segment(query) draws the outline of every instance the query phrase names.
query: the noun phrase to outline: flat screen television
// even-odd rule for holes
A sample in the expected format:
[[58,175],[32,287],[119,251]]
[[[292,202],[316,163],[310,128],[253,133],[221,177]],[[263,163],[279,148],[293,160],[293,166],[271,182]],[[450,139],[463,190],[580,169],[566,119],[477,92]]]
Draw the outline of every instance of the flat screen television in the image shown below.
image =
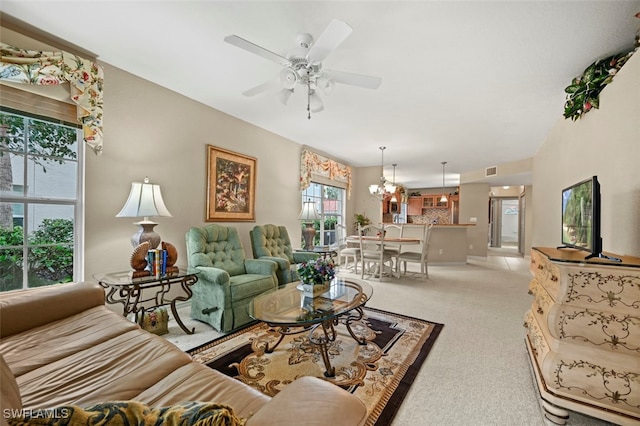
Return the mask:
[[620,261],[618,259],[602,255],[601,222],[601,202],[600,187],[597,176],[593,177],[574,184],[562,190],[562,248],[572,248],[586,251],[590,253],[585,259],[597,257]]

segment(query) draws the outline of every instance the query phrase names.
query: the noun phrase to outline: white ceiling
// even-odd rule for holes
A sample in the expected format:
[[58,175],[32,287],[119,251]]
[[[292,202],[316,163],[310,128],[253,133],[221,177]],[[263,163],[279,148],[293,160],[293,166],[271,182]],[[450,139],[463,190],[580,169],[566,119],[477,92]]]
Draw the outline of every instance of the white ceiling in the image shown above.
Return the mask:
[[[442,186],[442,161],[447,161],[446,186],[457,185],[459,174],[532,157],[563,112],[564,88],[594,60],[630,48],[640,21],[633,16],[640,11],[640,0],[628,1],[287,1],[47,1],[1,0],[2,12],[96,54],[99,59],[298,143],[308,145],[357,167],[380,165],[380,146],[385,146],[385,175],[391,179],[393,163],[397,163],[396,181],[411,189]],[[317,38],[333,18],[347,22],[354,31],[322,64],[327,68],[382,77],[382,86],[375,90],[337,84],[330,96],[323,96],[325,110],[307,119],[305,95],[296,92],[285,108],[272,92],[250,98],[240,93],[277,76],[282,66],[223,42],[224,37],[233,33],[284,56],[295,46],[296,35],[307,32]],[[525,173],[498,184],[523,184],[531,177]]]

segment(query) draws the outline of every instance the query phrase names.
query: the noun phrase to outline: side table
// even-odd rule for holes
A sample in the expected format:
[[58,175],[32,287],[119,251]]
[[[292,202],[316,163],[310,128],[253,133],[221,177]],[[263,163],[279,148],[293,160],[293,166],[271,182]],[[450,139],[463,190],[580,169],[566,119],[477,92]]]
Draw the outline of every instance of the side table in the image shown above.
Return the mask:
[[322,258],[326,259],[328,256],[331,260],[332,259],[337,255],[337,251],[336,250],[320,248],[315,248],[311,250],[298,249],[294,250],[295,252],[306,253],[314,253],[319,254]]
[[[187,301],[193,296],[190,287],[198,281],[197,275],[199,271],[180,267],[178,271],[161,276],[149,276],[133,278],[133,271],[128,271],[98,274],[93,275],[100,285],[107,290],[106,299],[108,304],[123,304],[123,316],[127,317],[133,313],[135,317],[135,321],[139,323],[139,314],[147,310],[162,306],[170,305],[172,313],[177,323],[188,334],[195,333],[195,328],[189,330],[179,317],[176,306],[177,301]],[[173,285],[179,285],[186,294],[169,298],[168,293]],[[144,307],[144,302],[152,302],[150,306]]]

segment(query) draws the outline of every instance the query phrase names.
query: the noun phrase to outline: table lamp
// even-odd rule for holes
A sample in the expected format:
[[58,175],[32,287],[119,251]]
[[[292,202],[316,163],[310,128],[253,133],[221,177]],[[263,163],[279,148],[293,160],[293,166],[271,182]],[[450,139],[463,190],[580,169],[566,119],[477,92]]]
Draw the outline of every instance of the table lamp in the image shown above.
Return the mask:
[[172,217],[165,205],[161,193],[160,185],[149,183],[148,177],[145,177],[144,182],[132,182],[129,196],[125,204],[116,217],[143,217],[142,221],[133,223],[139,226],[138,231],[132,235],[131,240],[132,247],[136,247],[144,242],[149,242],[149,249],[156,249],[160,243],[161,237],[152,229],[158,224],[148,219],[153,216]]
[[312,250],[314,246],[313,242],[314,238],[316,232],[314,226],[314,221],[320,219],[315,207],[315,202],[308,200],[309,201],[303,202],[303,206],[298,218],[300,220],[302,220],[306,227],[302,231],[305,242],[304,250]]

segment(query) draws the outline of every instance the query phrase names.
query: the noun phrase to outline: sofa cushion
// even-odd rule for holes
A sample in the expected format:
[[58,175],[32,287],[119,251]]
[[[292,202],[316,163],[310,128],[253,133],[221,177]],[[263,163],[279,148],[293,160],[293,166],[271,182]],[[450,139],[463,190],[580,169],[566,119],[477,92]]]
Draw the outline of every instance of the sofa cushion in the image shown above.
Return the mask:
[[[81,282],[75,283],[57,284],[45,287],[41,287],[25,290],[19,290],[8,292],[3,292],[0,298],[0,310],[2,314],[2,320],[0,324],[0,337],[3,339],[9,336],[55,321],[68,317],[93,307],[103,305],[105,301],[105,294],[103,289],[96,283]],[[24,315],[25,311],[32,315]]]
[[[95,404],[85,408],[75,405],[70,405],[34,411],[26,414],[22,417],[9,418],[8,422],[10,426],[35,425],[59,426],[78,425],[162,425],[185,426],[241,426],[245,424],[245,420],[237,417],[231,407],[221,404],[210,402],[190,402],[169,407],[153,408],[136,401],[112,401]],[[51,418],[46,418],[45,413],[51,414]]]
[[152,406],[166,406],[176,404],[186,400],[192,400],[196,394],[199,401],[213,401],[233,407],[238,416],[248,418],[258,411],[272,399],[259,391],[206,366],[195,361],[176,370],[151,387],[132,398]]
[[5,410],[8,409],[18,409],[22,408],[20,391],[12,371],[5,361],[2,355],[0,353],[0,416],[4,416]]
[[4,338],[0,339],[0,351],[16,376],[19,376],[37,368],[44,366],[70,355],[93,347],[100,343],[138,328],[136,324],[129,321],[123,321],[122,315],[116,313],[102,305],[87,310],[72,316],[56,321]]
[[[274,426],[303,424],[307,426],[348,425],[363,425],[366,419],[367,413],[366,407],[362,401],[334,384],[316,377],[304,376],[295,380],[273,397],[272,401],[263,408],[247,421],[247,426]],[[301,403],[305,413],[323,413],[320,415],[312,415],[301,417],[301,410],[297,407],[290,409],[293,400],[294,404]],[[314,397],[307,398],[310,394]]]
[[29,409],[74,404],[83,406],[103,401],[118,400],[130,400],[144,390],[150,387],[180,367],[191,362],[191,358],[166,340],[140,329],[135,329],[86,349],[77,352],[16,377],[17,382],[21,390],[23,406]]

